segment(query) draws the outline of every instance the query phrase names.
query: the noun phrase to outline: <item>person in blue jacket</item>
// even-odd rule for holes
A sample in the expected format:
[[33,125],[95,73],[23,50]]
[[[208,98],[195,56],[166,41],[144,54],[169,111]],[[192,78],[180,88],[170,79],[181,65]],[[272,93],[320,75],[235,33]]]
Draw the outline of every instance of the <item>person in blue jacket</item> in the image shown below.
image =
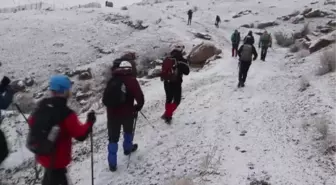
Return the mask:
[[[2,121],[1,112],[1,110],[4,110],[8,108],[11,103],[13,99],[14,92],[12,88],[10,86],[10,79],[7,77],[5,75],[1,81],[0,88],[0,125]],[[0,165],[1,165],[8,155],[8,148],[7,144],[6,139],[3,132],[0,129]]]

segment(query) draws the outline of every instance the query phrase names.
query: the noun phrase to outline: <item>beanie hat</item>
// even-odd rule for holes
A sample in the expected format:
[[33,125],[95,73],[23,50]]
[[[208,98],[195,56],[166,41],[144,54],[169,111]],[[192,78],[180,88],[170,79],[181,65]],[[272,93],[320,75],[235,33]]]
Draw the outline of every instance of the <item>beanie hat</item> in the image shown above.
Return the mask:
[[72,85],[70,79],[65,75],[55,75],[51,77],[49,83],[49,89],[58,93],[63,93],[69,90],[71,90],[70,89]]

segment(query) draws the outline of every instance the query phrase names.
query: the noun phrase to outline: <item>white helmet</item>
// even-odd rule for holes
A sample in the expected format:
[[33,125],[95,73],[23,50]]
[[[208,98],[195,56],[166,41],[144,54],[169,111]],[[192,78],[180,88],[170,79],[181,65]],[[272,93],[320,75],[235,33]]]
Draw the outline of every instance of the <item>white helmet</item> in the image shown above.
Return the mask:
[[123,61],[119,64],[119,68],[132,68],[132,64],[128,61]]

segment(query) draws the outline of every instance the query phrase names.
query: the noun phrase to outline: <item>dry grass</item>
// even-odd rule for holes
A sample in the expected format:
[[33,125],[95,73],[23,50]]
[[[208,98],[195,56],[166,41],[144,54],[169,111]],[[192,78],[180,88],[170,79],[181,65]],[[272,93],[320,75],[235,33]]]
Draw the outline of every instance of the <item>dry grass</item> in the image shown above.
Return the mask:
[[334,72],[336,67],[336,58],[335,54],[336,48],[334,45],[332,48],[323,52],[320,57],[320,65],[317,71],[317,75],[322,75],[326,74],[330,72]]

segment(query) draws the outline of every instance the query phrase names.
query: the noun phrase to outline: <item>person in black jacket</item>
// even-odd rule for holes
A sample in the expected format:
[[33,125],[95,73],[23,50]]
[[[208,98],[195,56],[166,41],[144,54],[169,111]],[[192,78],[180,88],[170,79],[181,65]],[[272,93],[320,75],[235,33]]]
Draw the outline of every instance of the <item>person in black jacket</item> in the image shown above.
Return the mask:
[[[0,84],[0,125],[2,121],[1,112],[1,110],[4,110],[8,108],[12,101],[14,96],[15,92],[11,87],[9,84],[10,84],[10,80],[8,77],[4,76]],[[4,134],[0,129],[0,165],[5,160],[9,153],[6,139]]]
[[238,51],[239,61],[239,74],[238,78],[239,82],[238,84],[238,88],[246,86],[245,85],[245,83],[247,76],[248,71],[252,62],[252,54],[253,56],[253,60],[256,60],[258,56],[257,52],[255,47],[251,44],[252,42],[251,37],[250,39],[249,37],[245,39],[244,44],[240,47]]
[[253,32],[251,31],[249,31],[247,36],[245,37],[243,41],[244,41],[245,44],[247,40],[248,44],[253,45],[254,45],[255,41],[253,34]]
[[193,11],[191,9],[187,12],[188,16],[188,21],[187,25],[191,25],[192,15],[193,15]]
[[182,86],[183,78],[182,80],[183,75],[188,75],[190,72],[189,66],[187,61],[183,56],[182,50],[180,49],[175,49],[171,52],[170,57],[176,60],[176,64],[172,67],[176,72],[175,71],[176,77],[172,80],[163,80],[164,82],[164,87],[166,95],[165,111],[162,117],[168,124],[171,120],[174,112],[177,108],[181,101],[182,91]]
[[220,17],[219,16],[219,15],[216,16],[215,25],[218,29],[219,28],[219,24],[221,21]]

